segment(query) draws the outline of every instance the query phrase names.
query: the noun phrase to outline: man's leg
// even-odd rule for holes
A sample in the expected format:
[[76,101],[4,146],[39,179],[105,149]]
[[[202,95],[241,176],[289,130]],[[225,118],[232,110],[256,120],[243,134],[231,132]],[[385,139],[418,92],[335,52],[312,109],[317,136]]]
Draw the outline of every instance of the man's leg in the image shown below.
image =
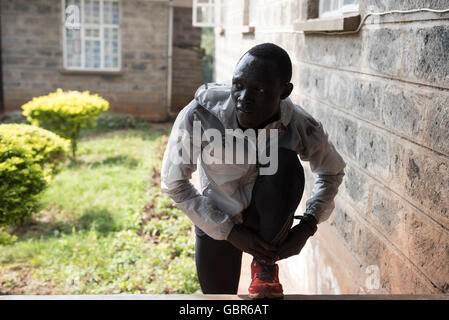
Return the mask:
[[213,239],[196,227],[195,228],[196,237],[195,250],[195,258],[198,277],[203,294],[237,294],[240,275],[242,255],[242,251],[236,248],[227,241],[221,241]]
[[[243,214],[244,221],[244,225],[258,233],[265,241],[277,246],[285,240],[292,225],[294,214],[301,200],[305,182],[303,169],[295,152],[285,149],[279,149],[278,165],[278,170],[274,175],[258,176],[252,194],[251,204]],[[254,259],[251,265],[252,282],[248,290],[251,298],[279,298],[283,297],[283,290],[278,278],[278,268],[277,264],[266,264],[261,261]]]
[[293,223],[293,216],[301,200],[303,193],[305,181],[303,168],[296,153],[291,150],[280,148],[278,154],[278,171],[273,175],[260,175],[256,180],[252,194],[251,204],[245,211],[243,215],[244,219],[244,224],[255,231],[266,241],[275,245],[278,245],[284,241]]

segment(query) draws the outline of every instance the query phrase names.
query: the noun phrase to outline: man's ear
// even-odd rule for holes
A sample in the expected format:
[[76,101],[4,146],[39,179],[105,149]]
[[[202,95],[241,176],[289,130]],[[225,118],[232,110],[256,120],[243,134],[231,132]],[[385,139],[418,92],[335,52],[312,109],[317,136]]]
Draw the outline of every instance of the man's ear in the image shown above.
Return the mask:
[[287,98],[291,93],[293,89],[293,85],[292,83],[288,83],[284,85],[284,88],[280,97],[281,99],[282,100]]

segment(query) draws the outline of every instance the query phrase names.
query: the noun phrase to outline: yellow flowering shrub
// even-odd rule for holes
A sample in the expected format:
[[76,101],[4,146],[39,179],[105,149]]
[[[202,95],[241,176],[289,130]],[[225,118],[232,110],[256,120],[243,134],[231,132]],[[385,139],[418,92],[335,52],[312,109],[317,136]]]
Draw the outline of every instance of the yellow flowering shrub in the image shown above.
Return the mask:
[[0,225],[14,223],[31,215],[37,208],[37,196],[48,184],[51,180],[51,178],[59,169],[59,164],[64,161],[69,150],[69,141],[58,136],[51,132],[31,125],[21,124],[0,124]]
[[95,127],[97,116],[109,108],[109,102],[96,94],[90,94],[88,90],[83,92],[75,91],[64,91],[58,88],[57,91],[44,96],[36,97],[22,106],[24,116],[34,125],[39,126],[52,131],[65,138],[70,139],[73,159],[75,157],[80,128]]

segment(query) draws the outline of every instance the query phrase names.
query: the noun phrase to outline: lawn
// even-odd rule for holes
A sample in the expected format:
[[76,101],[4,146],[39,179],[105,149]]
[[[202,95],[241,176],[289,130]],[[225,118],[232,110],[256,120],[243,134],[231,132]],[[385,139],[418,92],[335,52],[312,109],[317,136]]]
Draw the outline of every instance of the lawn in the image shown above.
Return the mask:
[[161,162],[169,128],[146,128],[142,130],[126,130],[102,132],[94,131],[84,133],[79,148],[76,164],[68,161],[49,187],[41,195],[41,208],[26,225],[8,230],[19,238],[13,243],[0,245],[0,294],[109,294],[132,293],[164,294],[169,293],[199,293],[194,260],[194,240],[191,233],[191,222],[160,190],[160,172]]

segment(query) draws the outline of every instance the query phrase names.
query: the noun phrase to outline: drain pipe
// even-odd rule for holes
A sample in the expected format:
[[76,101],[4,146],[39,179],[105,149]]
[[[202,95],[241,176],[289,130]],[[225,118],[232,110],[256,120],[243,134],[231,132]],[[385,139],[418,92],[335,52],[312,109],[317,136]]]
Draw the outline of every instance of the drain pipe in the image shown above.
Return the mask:
[[165,120],[169,120],[172,116],[171,112],[172,96],[172,64],[173,42],[173,0],[169,0],[169,18],[168,24],[169,22],[168,33],[168,64],[167,71],[168,75],[167,82],[167,119]]

